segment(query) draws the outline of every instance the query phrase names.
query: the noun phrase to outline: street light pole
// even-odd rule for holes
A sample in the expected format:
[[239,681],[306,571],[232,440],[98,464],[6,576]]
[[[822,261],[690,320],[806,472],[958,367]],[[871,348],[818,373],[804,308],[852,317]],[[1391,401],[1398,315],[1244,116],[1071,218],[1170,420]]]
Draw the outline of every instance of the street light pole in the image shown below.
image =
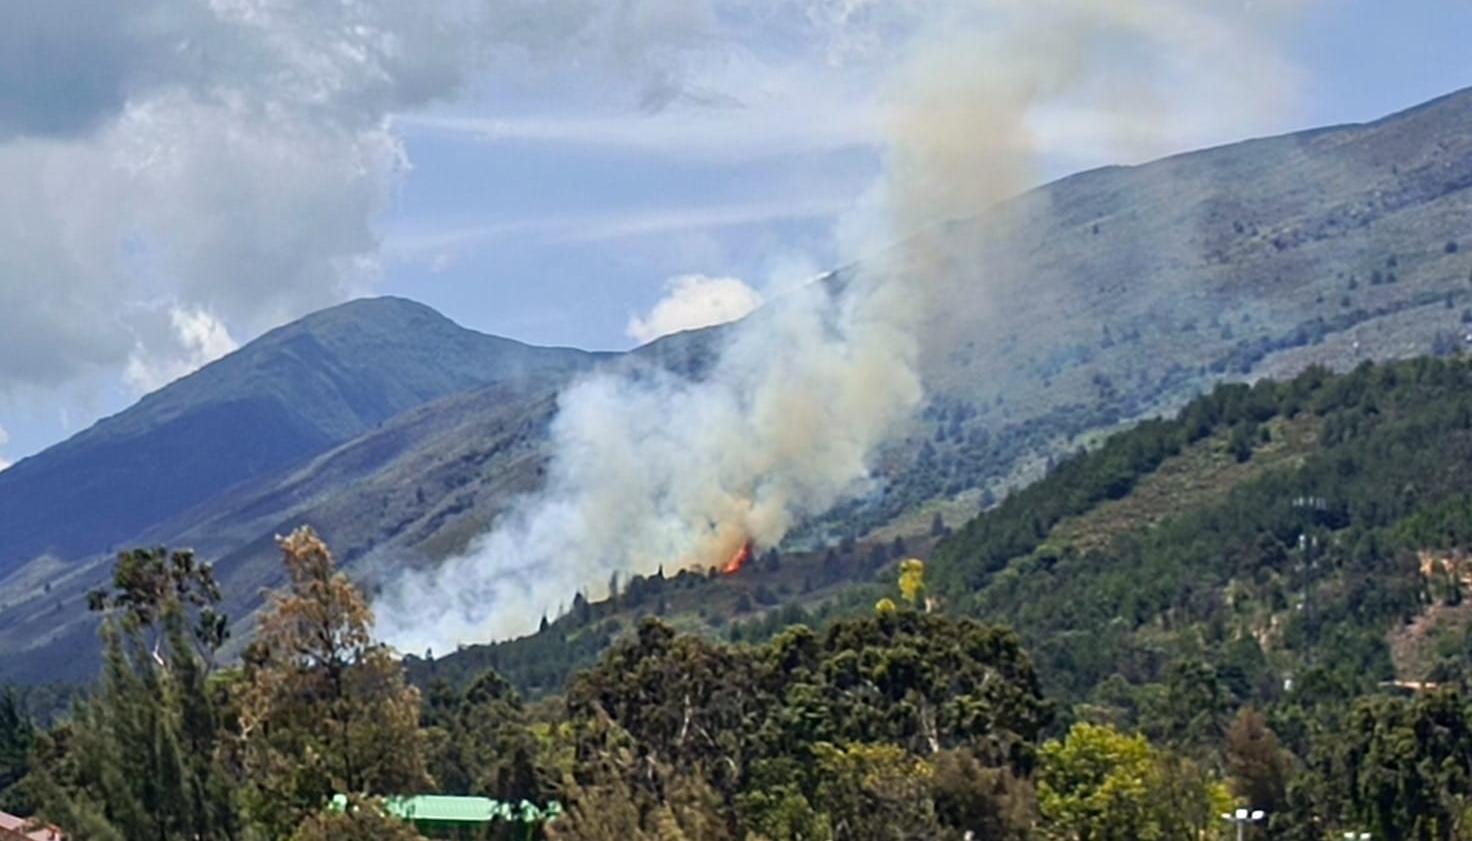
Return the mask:
[[1249,810],[1245,808],[1239,808],[1231,813],[1224,813],[1220,816],[1225,820],[1236,825],[1236,831],[1237,841],[1244,841],[1246,828],[1249,824],[1263,820],[1265,816],[1264,810]]

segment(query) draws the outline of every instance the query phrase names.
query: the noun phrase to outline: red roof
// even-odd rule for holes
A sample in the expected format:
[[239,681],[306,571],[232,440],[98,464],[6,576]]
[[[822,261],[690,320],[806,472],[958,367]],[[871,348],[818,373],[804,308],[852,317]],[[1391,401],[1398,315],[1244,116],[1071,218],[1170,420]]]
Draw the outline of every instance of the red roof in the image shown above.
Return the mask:
[[65,836],[58,827],[38,823],[34,819],[24,818],[0,811],[0,841],[64,841]]

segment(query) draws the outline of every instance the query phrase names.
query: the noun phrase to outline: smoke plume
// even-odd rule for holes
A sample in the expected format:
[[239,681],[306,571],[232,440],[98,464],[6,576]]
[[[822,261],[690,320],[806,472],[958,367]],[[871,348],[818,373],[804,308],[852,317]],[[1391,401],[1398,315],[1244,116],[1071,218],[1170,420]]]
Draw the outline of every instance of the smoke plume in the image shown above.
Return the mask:
[[1221,111],[1232,96],[1262,100],[1249,86],[1257,74],[1280,68],[1253,18],[1210,15],[1206,2],[1047,0],[894,3],[888,0],[809,3],[808,19],[829,25],[831,54],[847,59],[867,51],[886,52],[885,100],[889,131],[885,173],[834,234],[853,270],[773,296],[759,311],[719,333],[716,361],[696,378],[648,368],[615,367],[592,375],[562,393],[552,431],[552,459],[544,491],[524,499],[467,553],[428,573],[410,573],[388,589],[376,609],[384,636],[404,650],[438,649],[530,631],[538,617],[581,591],[597,597],[609,575],[719,566],[749,538],[760,547],[777,546],[796,524],[869,487],[872,457],[923,401],[920,361],[925,324],[945,295],[985,293],[946,288],[946,261],[957,259],[956,249],[935,247],[934,223],[975,215],[1036,183],[1041,151],[1039,136],[1051,124],[1088,125],[1088,135],[1124,155],[1156,152],[1148,127],[1200,111],[1201,103],[1151,81],[1186,72],[1193,97],[1214,96]]

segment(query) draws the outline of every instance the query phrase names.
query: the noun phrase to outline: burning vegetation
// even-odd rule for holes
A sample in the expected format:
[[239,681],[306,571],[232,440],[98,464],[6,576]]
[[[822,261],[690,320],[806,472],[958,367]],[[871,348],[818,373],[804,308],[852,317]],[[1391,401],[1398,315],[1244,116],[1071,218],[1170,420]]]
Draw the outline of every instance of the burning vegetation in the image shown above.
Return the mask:
[[734,575],[740,572],[753,555],[753,542],[747,538],[720,570],[723,575]]

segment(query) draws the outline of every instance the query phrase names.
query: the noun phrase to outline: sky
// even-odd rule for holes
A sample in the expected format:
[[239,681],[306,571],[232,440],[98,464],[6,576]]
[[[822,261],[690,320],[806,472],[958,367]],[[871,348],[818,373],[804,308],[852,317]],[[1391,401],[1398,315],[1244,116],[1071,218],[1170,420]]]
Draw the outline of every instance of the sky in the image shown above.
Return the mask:
[[[148,392],[293,318],[359,295],[396,294],[422,301],[467,327],[536,343],[619,350],[676,329],[738,317],[778,289],[834,267],[840,223],[862,203],[884,166],[896,71],[926,39],[914,35],[957,12],[1005,15],[1012,0],[439,0],[411,4],[387,0],[143,0],[117,5],[78,0],[23,0],[0,9],[0,318],[0,468],[64,439]],[[1175,121],[1152,129],[1148,143],[1097,132],[1099,110],[1129,107],[1103,94],[1040,108],[1032,127],[1045,153],[1033,180],[1247,137],[1378,117],[1472,83],[1472,1],[1200,0],[1193,5],[1227,10],[1231,38],[1206,26],[1181,26],[1178,38],[1223,41],[1203,66],[1170,66],[1146,80],[1149,95],[1177,101]],[[1140,45],[1119,45],[1121,65],[1132,62]]]

